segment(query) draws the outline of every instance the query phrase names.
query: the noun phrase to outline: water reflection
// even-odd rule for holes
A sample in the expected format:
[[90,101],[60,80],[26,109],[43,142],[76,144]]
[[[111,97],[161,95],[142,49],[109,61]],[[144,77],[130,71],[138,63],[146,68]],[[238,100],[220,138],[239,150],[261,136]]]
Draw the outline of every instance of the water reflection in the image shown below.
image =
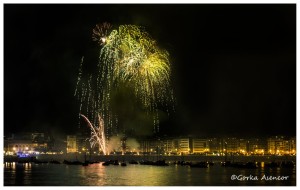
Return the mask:
[[[4,185],[29,185],[34,186],[38,185],[45,186],[61,185],[74,186],[215,186],[220,185],[224,186],[231,185],[296,185],[296,169],[282,168],[272,168],[260,167],[256,169],[245,169],[222,167],[219,164],[208,168],[191,168],[188,166],[182,166],[172,165],[163,167],[143,165],[127,165],[126,167],[109,165],[111,166],[103,166],[100,164],[92,164],[86,167],[74,165],[37,164],[26,163],[22,164],[18,163],[4,163]],[[281,176],[289,176],[288,181],[266,181],[262,180],[254,181],[247,181],[231,180],[232,174],[247,176],[252,175],[260,178],[264,175]]]
[[[32,172],[31,167],[32,164],[30,163],[17,163],[13,162],[9,163],[7,161],[4,165],[4,169],[5,174],[9,172],[9,176],[8,180],[9,184],[15,184],[26,185],[30,185],[32,180],[31,175]],[[6,181],[6,176],[4,178]]]

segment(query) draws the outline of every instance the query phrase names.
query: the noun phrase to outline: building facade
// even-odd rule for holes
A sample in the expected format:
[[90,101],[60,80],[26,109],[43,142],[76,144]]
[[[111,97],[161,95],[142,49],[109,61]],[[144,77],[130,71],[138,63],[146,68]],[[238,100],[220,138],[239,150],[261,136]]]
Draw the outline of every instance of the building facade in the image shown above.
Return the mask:
[[180,138],[175,141],[178,141],[174,143],[178,146],[176,148],[178,153],[183,154],[189,154],[191,149],[190,145],[190,141],[189,138]]
[[210,152],[209,145],[209,140],[207,139],[201,139],[196,138],[192,139],[192,153],[197,154],[206,153]]
[[78,150],[77,137],[74,135],[68,135],[67,138],[67,153],[73,153],[78,152]]

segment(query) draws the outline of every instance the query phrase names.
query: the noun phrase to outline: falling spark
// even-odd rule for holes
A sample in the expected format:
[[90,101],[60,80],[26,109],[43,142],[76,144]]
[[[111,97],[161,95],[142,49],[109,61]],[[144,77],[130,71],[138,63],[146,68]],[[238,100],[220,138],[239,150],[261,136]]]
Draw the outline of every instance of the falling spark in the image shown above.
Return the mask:
[[100,59],[99,66],[101,71],[107,71],[107,73],[98,76],[100,81],[104,84],[107,80],[107,90],[108,92],[113,85],[117,85],[121,82],[126,83],[132,86],[135,92],[136,97],[142,101],[144,105],[152,110],[156,109],[154,104],[158,101],[162,102],[167,99],[168,96],[172,95],[170,88],[170,70],[169,55],[167,51],[162,50],[157,46],[155,41],[141,27],[132,25],[121,25],[118,30],[113,30],[109,36],[107,36],[109,42],[104,45],[100,52]]
[[80,65],[78,77],[76,87],[74,94],[74,96],[76,96],[78,88],[78,86],[82,76],[82,66],[84,58],[84,56],[82,56]]
[[[168,105],[168,103],[173,103],[174,99],[172,89],[170,83],[170,76],[171,70],[168,52],[158,47],[156,42],[142,27],[133,25],[121,25],[116,29],[112,29],[112,25],[107,22],[102,24],[97,24],[93,31],[92,39],[100,45],[99,60],[95,76],[90,75],[87,80],[87,84],[83,79],[82,72],[83,57],[82,59],[77,83],[75,93],[81,101],[80,106],[80,114],[88,124],[91,129],[91,136],[90,141],[92,146],[98,143],[104,153],[107,154],[105,133],[108,135],[114,125],[118,125],[118,115],[113,112],[110,104],[113,90],[118,89],[121,85],[125,85],[131,88],[134,93],[135,97],[149,112],[153,113],[153,118],[154,132],[158,132],[159,128],[158,105]],[[76,92],[81,84],[81,93]],[[86,109],[85,117],[81,112]]]

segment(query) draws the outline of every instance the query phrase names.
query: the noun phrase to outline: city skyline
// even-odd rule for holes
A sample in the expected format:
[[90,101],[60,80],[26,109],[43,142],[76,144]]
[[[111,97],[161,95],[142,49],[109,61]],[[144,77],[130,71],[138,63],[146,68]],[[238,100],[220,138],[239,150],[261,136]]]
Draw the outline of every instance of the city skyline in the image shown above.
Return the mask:
[[[91,39],[92,30],[97,23],[106,21],[112,24],[137,24],[145,27],[161,46],[169,51],[174,91],[176,99],[175,111],[161,120],[160,128],[161,134],[174,135],[182,134],[213,135],[249,135],[264,136],[280,134],[291,136],[296,136],[296,9],[295,5],[99,5],[7,5],[4,9],[4,134],[32,130],[42,130],[65,134],[76,133],[78,126],[79,103],[73,95],[75,90],[79,65],[83,55],[88,66],[98,62],[97,46]],[[126,121],[138,134],[145,135],[143,131],[149,131],[146,135],[151,134],[151,129],[146,129],[137,117],[141,112],[134,110],[123,116],[130,118]],[[123,104],[125,110],[130,106],[130,102]]]
[[[258,137],[218,137],[180,136],[171,136],[140,138],[136,139],[131,137],[125,138],[121,136],[114,136],[111,140],[112,143],[108,143],[109,150],[107,155],[122,154],[129,154],[140,155],[144,153],[162,154],[167,156],[174,155],[188,154],[222,156],[226,154],[231,154],[248,156],[255,155],[276,155],[280,156],[285,155],[296,155],[296,136],[286,136],[278,135],[264,138]],[[44,133],[31,133],[30,132],[23,134],[16,134],[10,137],[5,136],[4,143],[4,147],[5,155],[24,154],[55,154],[82,153],[87,150],[90,154],[103,155],[102,149],[99,149],[100,146],[91,147],[87,141],[85,136],[79,135],[68,135],[63,139],[57,139],[57,138]]]

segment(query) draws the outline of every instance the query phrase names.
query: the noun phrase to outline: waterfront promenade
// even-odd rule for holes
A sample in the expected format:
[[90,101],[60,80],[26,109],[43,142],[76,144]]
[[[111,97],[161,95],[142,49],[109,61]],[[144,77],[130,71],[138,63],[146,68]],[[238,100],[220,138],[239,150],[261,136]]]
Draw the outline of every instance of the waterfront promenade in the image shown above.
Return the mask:
[[[279,156],[271,155],[257,156],[253,155],[249,156],[242,156],[244,155],[234,156],[229,155],[227,156],[216,156],[194,155],[183,155],[185,156],[177,155],[146,155],[105,155],[107,156],[94,154],[92,155],[86,155],[86,159],[86,160],[97,161],[102,162],[108,160],[114,160],[127,161],[134,160],[138,161],[147,160],[153,161],[160,160],[166,160],[166,162],[183,161],[191,161],[197,162],[202,161],[221,162],[225,161],[242,162],[271,162],[276,161],[274,162],[291,161],[296,162],[296,156]],[[46,161],[56,160],[60,162],[64,160],[75,160],[84,161],[85,155],[83,154],[51,154],[53,155],[45,154],[39,154],[41,155],[36,155],[36,159]],[[10,162],[17,161],[17,156],[4,156],[4,162]]]

